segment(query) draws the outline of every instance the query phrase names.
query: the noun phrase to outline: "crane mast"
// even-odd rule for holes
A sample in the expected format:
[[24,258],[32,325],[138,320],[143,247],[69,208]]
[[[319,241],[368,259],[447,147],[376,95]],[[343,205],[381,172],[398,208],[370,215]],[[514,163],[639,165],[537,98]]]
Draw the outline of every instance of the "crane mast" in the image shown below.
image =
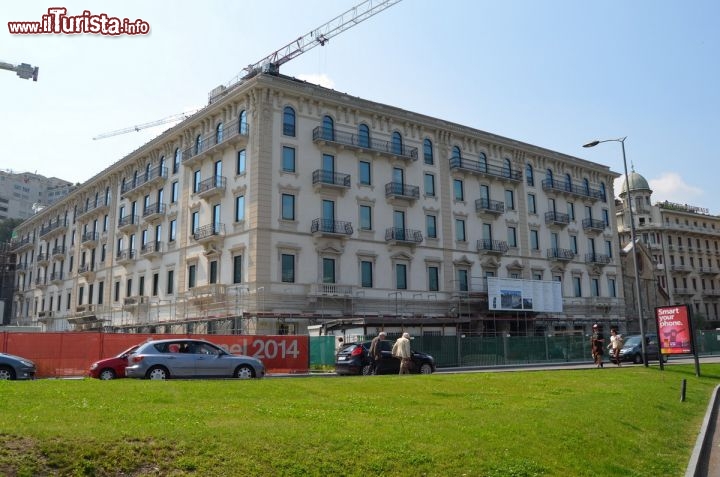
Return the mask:
[[349,29],[367,19],[400,2],[402,0],[366,0],[311,31],[245,68],[234,78],[227,83],[212,90],[208,96],[210,105],[234,87],[261,72],[267,72],[277,74],[281,65],[319,45],[323,46],[333,37]]

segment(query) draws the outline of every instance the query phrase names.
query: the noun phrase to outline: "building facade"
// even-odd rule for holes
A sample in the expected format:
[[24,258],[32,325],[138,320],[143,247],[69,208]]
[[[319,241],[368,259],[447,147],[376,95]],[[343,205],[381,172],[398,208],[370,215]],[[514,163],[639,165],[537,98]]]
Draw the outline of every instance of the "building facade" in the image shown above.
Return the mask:
[[30,217],[43,207],[53,203],[68,195],[75,187],[72,183],[56,178],[48,178],[44,176],[31,173],[17,173],[6,170],[0,170],[0,220],[9,219],[25,219]]
[[[260,74],[232,88],[199,112],[90,179],[72,193],[20,225],[12,248],[18,258],[14,312],[19,322],[42,323],[49,330],[73,328],[121,331],[271,333],[301,333],[328,320],[421,321],[424,332],[434,333],[433,321],[453,320],[468,333],[521,333],[584,332],[591,323],[624,313],[613,184],[618,175],[605,166],[443,120],[384,105],[283,76]],[[563,307],[554,313],[492,311],[488,304],[487,276],[560,282]]]
[[[652,305],[665,295],[668,304],[690,304],[698,325],[705,329],[713,329],[720,326],[720,216],[710,215],[708,210],[700,207],[666,202],[651,203],[652,192],[646,179],[633,170],[629,175],[629,184],[623,183],[617,208],[620,244],[624,247],[631,242],[630,214],[627,190],[629,186],[637,239],[651,258],[651,271],[641,269],[641,300],[644,316],[649,325],[654,327],[654,309]],[[625,281],[628,310],[626,314],[630,319],[637,318],[637,312],[633,310],[636,294],[633,287],[634,273],[629,262],[628,277]]]

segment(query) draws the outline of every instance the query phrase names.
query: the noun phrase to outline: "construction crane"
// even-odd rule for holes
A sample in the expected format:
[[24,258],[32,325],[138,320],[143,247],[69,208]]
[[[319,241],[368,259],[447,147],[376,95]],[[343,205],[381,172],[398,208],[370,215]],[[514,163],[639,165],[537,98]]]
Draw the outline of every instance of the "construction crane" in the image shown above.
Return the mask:
[[350,9],[326,23],[271,53],[264,58],[246,67],[234,78],[224,85],[219,86],[211,91],[208,95],[208,103],[211,104],[227,93],[231,89],[239,85],[244,81],[262,72],[277,74],[281,65],[319,45],[323,46],[333,37],[390,7],[400,2],[402,0],[366,0]]
[[143,129],[173,122],[178,122],[188,118],[200,110],[198,110],[181,113],[157,120],[122,129],[101,134],[92,138],[94,140],[98,140],[135,131],[138,132]]
[[34,67],[29,64],[25,63],[21,63],[20,65],[15,65],[8,63],[0,61],[0,69],[3,69],[11,71],[15,71],[17,75],[22,79],[28,79],[32,78],[36,82],[38,78],[39,67]]

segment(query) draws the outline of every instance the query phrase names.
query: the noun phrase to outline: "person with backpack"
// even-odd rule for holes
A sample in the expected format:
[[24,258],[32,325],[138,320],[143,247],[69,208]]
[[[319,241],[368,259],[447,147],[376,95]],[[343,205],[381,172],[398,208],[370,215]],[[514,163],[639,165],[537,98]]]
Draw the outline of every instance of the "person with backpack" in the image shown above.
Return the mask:
[[619,354],[623,346],[623,337],[618,331],[616,327],[611,327],[610,335],[610,344],[607,346],[610,350],[611,357],[611,361],[614,361],[618,366],[622,366],[621,365]]

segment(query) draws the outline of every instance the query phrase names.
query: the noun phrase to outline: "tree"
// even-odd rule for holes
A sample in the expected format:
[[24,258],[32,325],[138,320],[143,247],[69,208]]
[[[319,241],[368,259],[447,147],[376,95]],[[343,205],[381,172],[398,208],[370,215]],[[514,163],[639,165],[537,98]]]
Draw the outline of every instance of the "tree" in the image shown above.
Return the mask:
[[11,218],[11,219],[0,220],[0,243],[9,242],[12,237],[12,233],[15,227],[16,227],[24,220],[20,219],[15,219]]

